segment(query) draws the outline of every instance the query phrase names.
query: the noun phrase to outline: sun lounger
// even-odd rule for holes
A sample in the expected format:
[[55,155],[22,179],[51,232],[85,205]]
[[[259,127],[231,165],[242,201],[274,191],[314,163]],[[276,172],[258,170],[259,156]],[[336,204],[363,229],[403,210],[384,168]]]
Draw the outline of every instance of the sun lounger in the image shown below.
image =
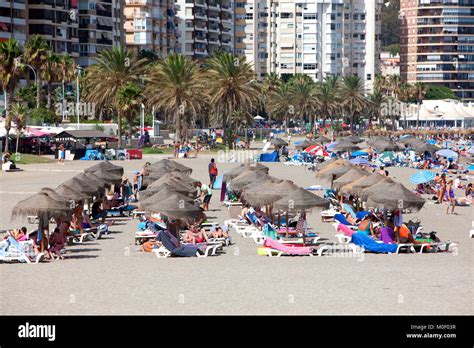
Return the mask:
[[338,213],[334,215],[334,220],[345,225],[349,225],[352,226],[352,224],[351,223],[347,221],[346,217],[342,214],[340,213]]
[[330,222],[334,221],[334,215],[340,212],[332,206],[331,208],[327,210],[321,211],[321,216],[322,222]]
[[157,240],[163,244],[161,245],[171,253],[167,256],[195,257],[206,257],[210,255],[210,254],[215,255],[217,250],[223,244],[198,244],[200,245],[192,244],[183,244],[179,246],[178,245],[176,238],[167,231],[160,231],[157,236]]
[[40,253],[37,255],[34,254],[34,244],[32,240],[28,240],[20,242],[16,240],[12,236],[8,236],[7,240],[0,242],[0,261],[9,262],[15,261],[22,262],[30,264],[33,263],[37,264],[44,259],[44,253]]
[[145,211],[141,211],[135,210],[133,211],[132,212],[132,218],[134,219],[138,219],[145,215],[146,213]]
[[81,244],[88,240],[90,237],[94,238],[92,232],[86,230],[92,230],[90,229],[83,229],[84,232],[82,233],[81,234],[79,230],[76,230],[70,229],[68,235],[66,235],[66,243],[69,244],[76,243]]

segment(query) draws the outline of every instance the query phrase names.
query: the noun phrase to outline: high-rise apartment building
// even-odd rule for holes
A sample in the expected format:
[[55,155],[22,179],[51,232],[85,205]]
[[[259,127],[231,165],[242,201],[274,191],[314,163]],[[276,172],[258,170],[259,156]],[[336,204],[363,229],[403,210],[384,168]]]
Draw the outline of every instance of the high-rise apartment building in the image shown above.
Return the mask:
[[163,58],[169,53],[176,52],[178,47],[178,41],[180,33],[177,30],[178,20],[176,13],[178,7],[173,0],[125,0],[125,8],[124,13],[125,21],[124,25],[126,36],[126,44],[129,48],[153,50]]
[[474,100],[474,0],[400,0],[400,11],[401,77],[409,83],[419,82],[447,87],[454,91],[459,97],[465,100]]
[[27,27],[26,20],[27,16],[26,9],[26,0],[9,0],[11,1],[0,0],[0,42],[3,41],[14,38],[22,44],[25,42],[27,33]]
[[329,74],[339,76],[356,75],[367,81],[367,88],[371,87],[375,74],[379,73],[380,37],[380,14],[382,1],[376,0],[237,0],[235,7],[235,21],[236,53],[245,55],[248,61],[252,62],[259,77],[263,77],[266,73],[274,72],[281,76],[301,73],[308,74],[316,80],[321,80]]
[[123,23],[121,23],[121,14],[120,1],[116,0],[79,0],[79,25],[78,29],[79,47],[79,57],[76,62],[81,66],[85,67],[94,63],[94,57],[105,49],[109,49],[113,46],[119,46],[121,42],[121,38]]
[[182,35],[180,39],[180,53],[195,59],[199,59],[204,58],[214,51],[219,50],[230,52],[234,51],[234,41],[233,0],[176,0],[179,7],[178,11],[179,23],[178,29]]

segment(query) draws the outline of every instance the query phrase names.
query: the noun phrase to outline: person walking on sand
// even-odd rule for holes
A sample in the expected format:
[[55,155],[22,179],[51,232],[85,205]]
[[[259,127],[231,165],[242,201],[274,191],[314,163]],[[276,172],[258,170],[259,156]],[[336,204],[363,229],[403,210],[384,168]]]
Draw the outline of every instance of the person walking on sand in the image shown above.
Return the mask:
[[211,161],[208,166],[208,170],[210,179],[210,188],[212,189],[216,180],[218,173],[218,171],[214,158],[212,158]]
[[447,206],[446,213],[449,214],[449,209],[451,205],[451,214],[455,214],[454,211],[456,203],[453,181],[454,180],[450,179],[449,180],[446,185],[445,196],[446,201],[447,199]]
[[63,144],[60,144],[58,154],[59,160],[58,164],[64,165],[65,163],[65,148]]
[[446,181],[446,174],[443,173],[441,176],[440,181],[440,186],[438,194],[438,198],[437,202],[434,203],[436,204],[442,204],[443,200],[445,196],[447,182]]

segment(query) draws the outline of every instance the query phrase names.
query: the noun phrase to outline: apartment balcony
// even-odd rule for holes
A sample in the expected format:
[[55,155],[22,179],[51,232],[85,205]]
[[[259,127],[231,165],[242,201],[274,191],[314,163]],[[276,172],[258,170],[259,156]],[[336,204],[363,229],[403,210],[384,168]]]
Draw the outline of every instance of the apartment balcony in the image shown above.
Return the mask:
[[208,55],[208,53],[207,49],[199,48],[195,48],[194,53],[198,55]]
[[109,45],[111,46],[113,42],[112,40],[103,38],[98,38],[97,41],[98,44]]
[[232,8],[228,5],[222,5],[220,6],[221,10],[221,11],[225,11],[231,13],[232,13]]
[[195,42],[206,44],[207,42],[207,38],[204,36],[195,36],[194,39]]
[[209,26],[208,29],[209,32],[216,33],[220,33],[220,29],[219,26]]
[[203,13],[195,13],[194,16],[196,19],[200,19],[206,21],[208,20],[207,14]]
[[[207,8],[206,2],[203,0],[197,0],[195,1],[194,2],[194,6],[198,7]],[[188,4],[188,1],[190,0],[187,0],[186,4]],[[191,1],[192,3],[192,0]]]
[[220,11],[220,6],[217,2],[213,2],[209,1],[208,4],[208,6],[209,10]]
[[231,40],[227,40],[221,39],[221,44],[225,46],[230,46],[232,45],[232,41]]

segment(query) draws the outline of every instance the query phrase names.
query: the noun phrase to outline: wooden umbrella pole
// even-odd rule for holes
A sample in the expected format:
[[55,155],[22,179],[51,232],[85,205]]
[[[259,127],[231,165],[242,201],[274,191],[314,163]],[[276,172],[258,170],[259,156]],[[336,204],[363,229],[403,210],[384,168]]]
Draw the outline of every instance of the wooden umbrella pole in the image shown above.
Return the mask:
[[[303,225],[303,246],[307,245],[306,244],[306,229]],[[301,215],[303,218],[303,210],[301,210]],[[306,216],[304,216],[304,220],[306,221]]]
[[289,219],[288,208],[286,211],[286,236],[288,239],[289,233]]

